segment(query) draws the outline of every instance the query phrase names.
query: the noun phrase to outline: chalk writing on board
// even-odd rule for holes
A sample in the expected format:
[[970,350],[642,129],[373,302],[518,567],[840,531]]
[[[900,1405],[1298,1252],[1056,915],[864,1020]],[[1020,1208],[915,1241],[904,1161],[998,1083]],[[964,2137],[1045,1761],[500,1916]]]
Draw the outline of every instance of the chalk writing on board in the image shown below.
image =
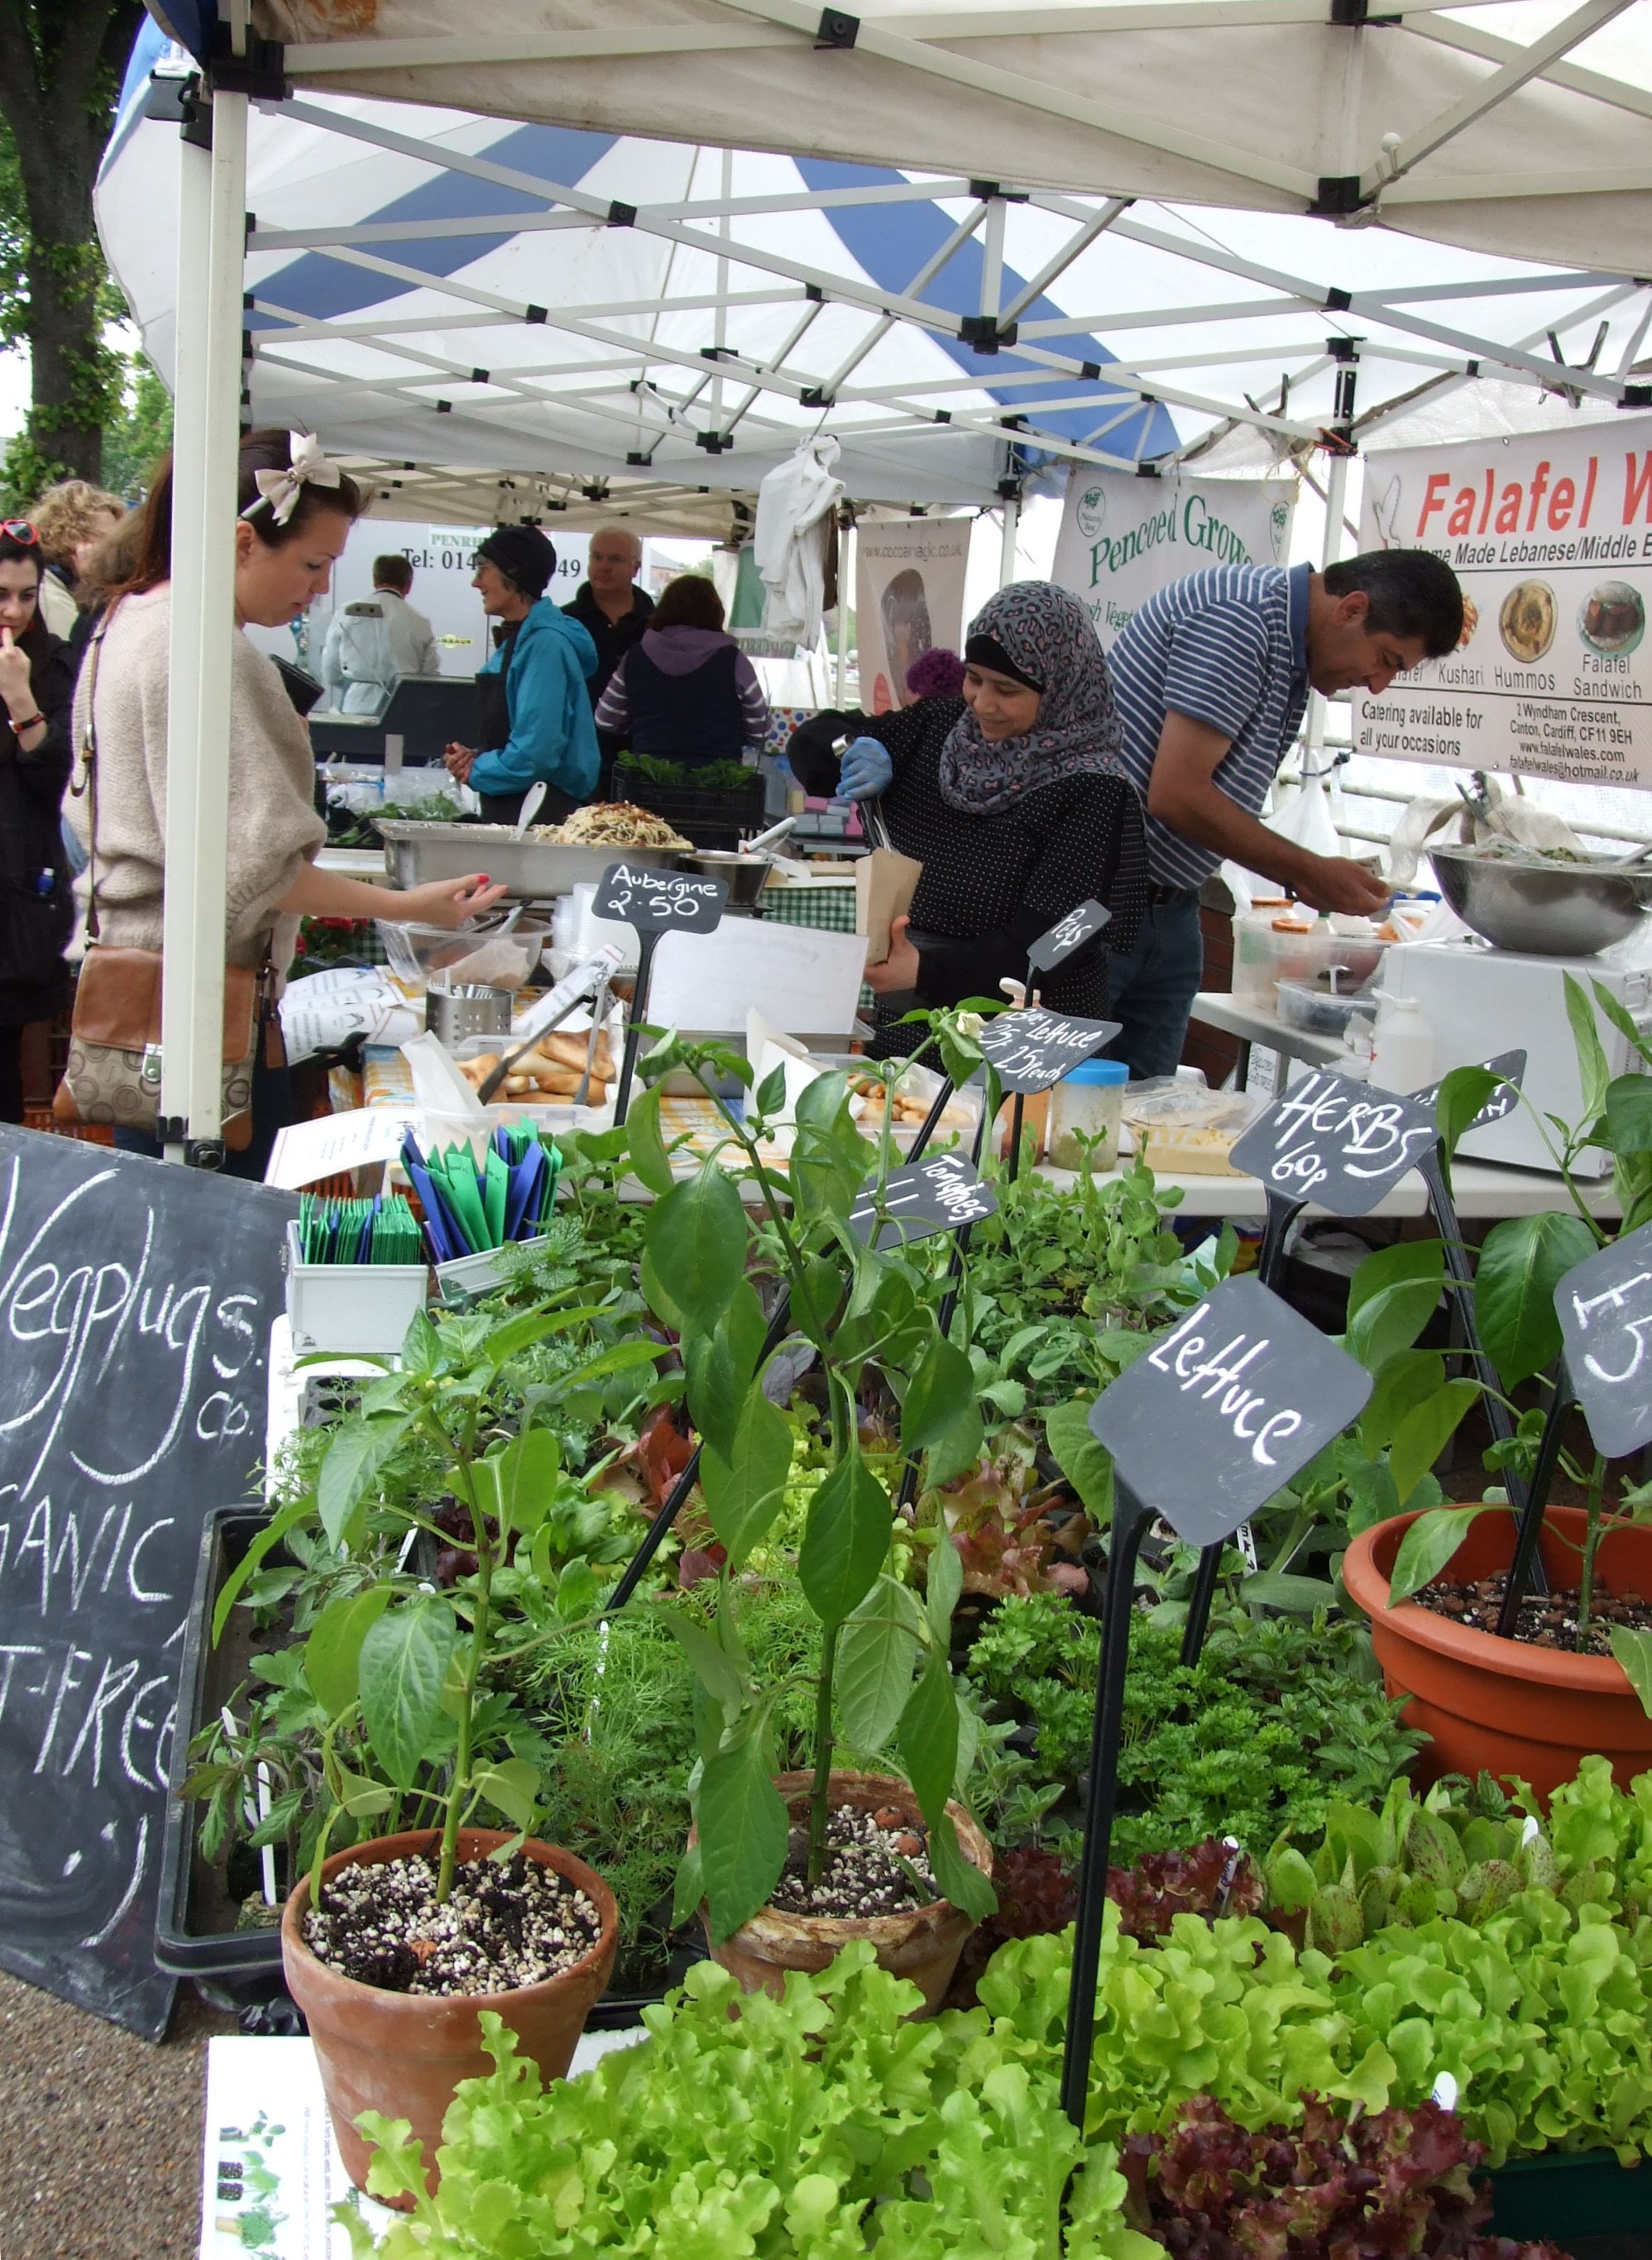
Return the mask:
[[1252,1276],[1226,1281],[1202,1299],[1166,1337],[1131,1363],[1095,1403],[1089,1420],[1092,1432],[1113,1455],[1119,1475],[1146,1505],[1163,1515],[1184,1539],[1202,1547],[1230,1535],[1355,1416],[1369,1395],[1372,1380],[1365,1370]]
[[961,1227],[994,1213],[998,1206],[995,1196],[966,1157],[951,1152],[930,1157],[883,1180],[881,1193],[876,1178],[862,1188],[847,1219],[862,1241],[870,1238],[881,1208],[887,1218],[876,1243],[880,1248]]
[[163,2017],[172,1988],[152,1967],[154,1876],[171,1756],[180,1653],[205,1510],[247,1493],[265,1442],[268,1329],[279,1298],[278,1244],[291,1198],[25,1133],[0,1133],[0,1956],[11,1967],[147,2031]]
[[1048,972],[1066,960],[1111,921],[1112,912],[1092,898],[1075,907],[1036,940],[1027,953],[1030,965],[1036,971]]
[[641,933],[673,930],[711,931],[719,923],[728,891],[726,883],[714,877],[668,873],[621,862],[608,867],[598,882],[591,905],[595,917],[623,920]]
[[1238,1140],[1230,1156],[1234,1167],[1261,1177],[1264,1186],[1298,1200],[1315,1199],[1336,1214],[1354,1216],[1365,1212],[1428,1153],[1437,1136],[1434,1112],[1413,1099],[1377,1091],[1334,1073],[1314,1069],[1302,1077]]
[[1105,1046],[1120,1030],[1121,1023],[1068,1018],[1034,1006],[1001,1013],[987,1024],[978,1039],[982,1051],[992,1065],[1004,1089],[1011,1092],[1034,1092],[1048,1089]]
[[1561,1327],[1568,1374],[1598,1449],[1608,1457],[1625,1456],[1652,1437],[1652,1228],[1649,1224],[1598,1251],[1566,1273],[1555,1290],[1555,1307]]
[[[1464,1137],[1506,1118],[1518,1105],[1528,1055],[1523,1048],[1499,1055],[1484,1062],[1484,1068],[1505,1077],[1463,1133]],[[1437,1082],[1410,1095],[1412,1104],[1432,1110],[1436,1109],[1442,1082]]]

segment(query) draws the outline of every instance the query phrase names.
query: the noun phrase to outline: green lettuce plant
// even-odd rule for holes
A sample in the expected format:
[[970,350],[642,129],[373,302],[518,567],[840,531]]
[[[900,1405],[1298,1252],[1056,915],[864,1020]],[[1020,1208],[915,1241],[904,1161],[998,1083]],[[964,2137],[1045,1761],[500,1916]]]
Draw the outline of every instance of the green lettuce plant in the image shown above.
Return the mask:
[[889,1219],[882,1189],[896,1160],[885,1134],[874,1145],[859,1134],[843,1075],[822,1076],[799,1097],[788,1172],[782,1177],[766,1159],[769,1122],[782,1111],[785,1086],[778,1071],[754,1092],[742,1117],[729,1113],[724,1147],[678,1182],[662,1140],[660,1077],[684,1069],[711,1094],[731,1076],[750,1087],[750,1066],[728,1048],[671,1041],[644,1062],[651,1080],[627,1123],[632,1169],[656,1196],[647,1227],[640,1277],[653,1310],[679,1334],[690,1412],[703,1442],[700,1481],[707,1519],[725,1555],[713,1627],[681,1610],[667,1618],[693,1663],[704,1692],[695,1808],[698,1837],[679,1877],[679,1910],[704,1897],[714,1938],[726,1938],[769,1899],[788,1856],[791,1817],[775,1784],[774,1712],[781,1690],[759,1684],[739,1630],[738,1592],[744,1567],[782,1508],[792,1461],[792,1432],[764,1388],[765,1313],[758,1286],[788,1299],[790,1330],[815,1350],[828,1413],[830,1463],[809,1501],[797,1557],[797,1583],[820,1625],[808,1821],[808,1877],[817,1881],[824,1861],[837,1721],[862,1756],[893,1749],[923,1812],[936,1881],[948,1899],[979,1918],[993,1906],[990,1885],[962,1856],[948,1809],[973,1720],[961,1706],[948,1663],[950,1620],[962,1582],[958,1553],[944,1541],[931,1548],[923,1606],[889,1570],[896,1520],[890,1491],[862,1440],[862,1410],[871,1398],[894,1399],[903,1451],[926,1455],[931,1480],[972,1465],[983,1436],[969,1358],[939,1326],[936,1290],[946,1241],[878,1248],[862,1241],[847,1221],[869,1178],[876,1226]]

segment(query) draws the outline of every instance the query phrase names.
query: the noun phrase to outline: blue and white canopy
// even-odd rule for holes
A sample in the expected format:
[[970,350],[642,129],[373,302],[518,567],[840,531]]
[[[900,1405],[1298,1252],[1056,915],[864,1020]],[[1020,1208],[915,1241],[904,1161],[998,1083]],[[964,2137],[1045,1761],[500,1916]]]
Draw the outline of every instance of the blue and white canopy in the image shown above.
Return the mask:
[[[1514,387],[1534,408],[1563,381],[1572,401],[1606,414],[1633,381],[1652,295],[1632,276],[1586,266],[1552,269],[1282,213],[1205,211],[814,155],[763,154],[306,89],[296,75],[284,102],[254,102],[248,148],[247,383],[256,419],[317,429],[332,450],[370,475],[387,514],[472,519],[572,505],[720,532],[766,471],[821,426],[838,438],[847,491],[862,504],[990,505],[1005,481],[1061,473],[1066,461],[1126,467],[1217,449],[1259,464],[1306,453],[1343,414],[1337,383],[1357,361],[1356,433],[1376,439],[1417,397],[1473,421],[1476,380]],[[191,68],[153,25],[139,39],[97,198],[100,231],[154,360],[170,373],[176,296],[176,122],[154,116],[150,73]],[[526,63],[518,79],[526,119],[541,82]],[[783,136],[752,113],[751,140]],[[367,71],[387,88],[405,72]]]

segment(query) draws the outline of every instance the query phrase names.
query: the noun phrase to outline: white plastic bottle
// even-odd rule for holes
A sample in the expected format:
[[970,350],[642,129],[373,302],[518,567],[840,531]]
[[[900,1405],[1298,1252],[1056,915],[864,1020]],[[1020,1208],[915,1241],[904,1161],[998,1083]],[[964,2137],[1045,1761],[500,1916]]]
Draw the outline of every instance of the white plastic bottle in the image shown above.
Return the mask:
[[1434,1039],[1417,998],[1402,997],[1385,1000],[1375,1024],[1370,1082],[1376,1088],[1404,1095],[1426,1087],[1434,1077]]

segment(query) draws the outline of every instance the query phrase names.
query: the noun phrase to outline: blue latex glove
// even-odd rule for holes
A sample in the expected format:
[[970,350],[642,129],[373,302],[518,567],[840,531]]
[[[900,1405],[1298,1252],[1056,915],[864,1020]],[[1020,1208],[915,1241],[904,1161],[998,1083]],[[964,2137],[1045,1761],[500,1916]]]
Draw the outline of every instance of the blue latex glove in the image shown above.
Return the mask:
[[893,762],[887,749],[878,741],[866,735],[854,740],[841,756],[838,797],[860,801],[879,797],[893,779]]

